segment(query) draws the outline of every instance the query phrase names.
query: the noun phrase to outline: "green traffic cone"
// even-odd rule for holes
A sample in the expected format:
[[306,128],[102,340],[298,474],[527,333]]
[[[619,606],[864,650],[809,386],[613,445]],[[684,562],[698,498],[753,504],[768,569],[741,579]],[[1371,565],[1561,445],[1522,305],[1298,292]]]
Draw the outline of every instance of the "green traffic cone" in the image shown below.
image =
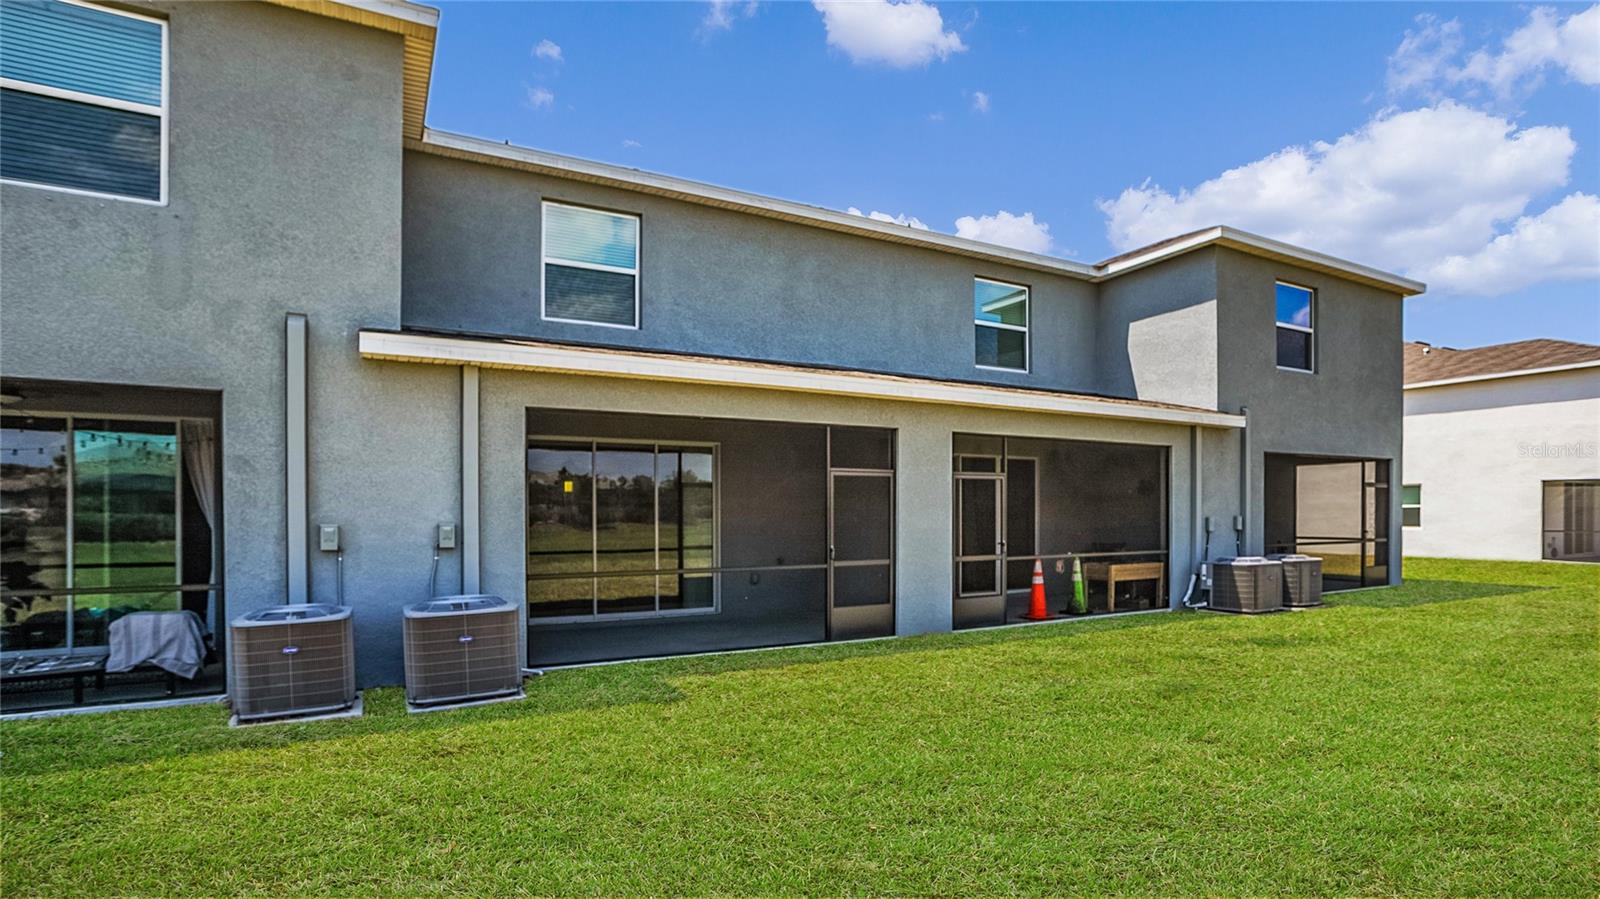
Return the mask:
[[1085,614],[1087,610],[1086,586],[1083,576],[1080,559],[1074,555],[1072,568],[1073,588],[1071,611],[1075,614]]

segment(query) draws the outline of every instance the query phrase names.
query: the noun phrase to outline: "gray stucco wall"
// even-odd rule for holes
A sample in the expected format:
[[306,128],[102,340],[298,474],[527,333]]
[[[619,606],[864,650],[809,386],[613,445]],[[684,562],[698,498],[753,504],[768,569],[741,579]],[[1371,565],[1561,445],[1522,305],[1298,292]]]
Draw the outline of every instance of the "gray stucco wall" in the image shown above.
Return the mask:
[[[399,325],[401,177],[401,41],[398,36],[285,9],[242,3],[159,3],[139,6],[170,18],[170,203],[158,206],[91,198],[15,185],[0,186],[0,375],[192,388],[221,391],[226,601],[229,616],[285,600],[284,319],[287,312],[306,312],[310,320],[310,509],[312,520],[342,524],[346,542],[345,596],[356,608],[362,682],[395,682],[401,673],[396,600],[426,593],[432,524],[457,517],[457,369],[363,363],[353,352],[357,329]],[[333,559],[312,555],[313,597],[333,597]],[[440,579],[452,584],[454,559]],[[376,604],[385,614],[362,614]]]
[[[1332,276],[1224,249],[1218,251],[1219,407],[1227,411],[1249,407],[1251,516],[1248,551],[1261,551],[1264,525],[1261,497],[1264,480],[1264,453],[1297,453],[1392,460],[1392,483],[1399,486],[1402,449],[1402,299],[1396,295]],[[1315,373],[1284,371],[1275,366],[1275,281],[1284,280],[1315,289]],[[1400,572],[1399,490],[1390,494],[1390,579],[1398,583]]]
[[[171,20],[170,204],[157,207],[0,185],[0,375],[198,389],[221,393],[227,615],[285,601],[284,314],[310,315],[310,523],[341,524],[345,543],[344,600],[356,607],[359,677],[364,686],[401,680],[400,607],[428,594],[434,525],[460,517],[459,368],[361,361],[354,351],[358,329],[411,327],[602,343],[1128,395],[1252,412],[1253,548],[1260,549],[1261,454],[1294,452],[1392,458],[1400,483],[1400,301],[1382,292],[1228,251],[1200,251],[1096,287],[1084,282],[573,182],[401,151],[399,37],[264,5],[196,2],[147,5]],[[1155,444],[1170,451],[1171,594],[1181,594],[1200,539],[1190,529],[1190,429],[1178,426],[765,391],[493,370],[481,375],[483,590],[522,599],[525,409],[544,407],[876,426],[897,430],[897,633],[951,628],[951,438],[966,433]],[[635,333],[538,320],[539,200],[545,197],[635,211],[643,215],[643,328]],[[1009,375],[973,369],[972,277],[1012,280],[1033,287],[1032,374]],[[1280,276],[1318,288],[1318,374],[1279,373],[1273,365],[1272,282]],[[1241,458],[1236,431],[1202,431],[1203,513],[1217,519],[1211,557],[1230,554]],[[335,559],[311,549],[311,598],[336,598]],[[436,581],[439,593],[459,588],[461,560],[444,553]],[[1398,577],[1398,520],[1393,521],[1392,569]]]
[[1215,409],[1218,400],[1217,283],[1216,249],[1206,248],[1101,283],[1096,322],[1098,390],[1103,393]]
[[[402,318],[406,327],[605,344],[1084,391],[1095,390],[1094,285],[1075,279],[1029,271],[661,198],[410,151],[405,156],[405,259]],[[641,215],[641,328],[635,331],[540,320],[540,203],[545,199],[609,208]],[[974,367],[973,277],[979,275],[1031,286],[1031,373],[1013,375]]]

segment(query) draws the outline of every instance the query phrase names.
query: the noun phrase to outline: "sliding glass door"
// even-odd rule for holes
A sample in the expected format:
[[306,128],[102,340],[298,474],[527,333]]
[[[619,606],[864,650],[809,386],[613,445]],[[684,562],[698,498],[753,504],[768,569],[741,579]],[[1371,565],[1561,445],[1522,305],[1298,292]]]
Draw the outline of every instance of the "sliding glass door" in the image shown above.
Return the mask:
[[211,421],[6,414],[0,421],[0,586],[0,652],[89,652],[107,646],[110,621],[132,612],[194,610],[212,626],[215,550],[211,517],[215,509],[214,429]]

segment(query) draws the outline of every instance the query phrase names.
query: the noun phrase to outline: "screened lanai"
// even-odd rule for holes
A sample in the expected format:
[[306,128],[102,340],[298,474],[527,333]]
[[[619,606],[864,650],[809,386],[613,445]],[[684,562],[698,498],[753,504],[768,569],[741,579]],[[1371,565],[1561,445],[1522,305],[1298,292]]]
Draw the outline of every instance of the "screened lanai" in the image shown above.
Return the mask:
[[[1028,610],[1034,562],[1042,562],[1049,615],[1113,613],[1166,607],[1168,578],[1168,450],[1162,446],[1069,440],[959,434],[953,440],[955,577],[954,622],[958,628],[1018,622]],[[1084,576],[1087,602],[1081,612],[1073,609],[1073,563],[1076,559]]]
[[1264,542],[1268,553],[1301,553],[1322,558],[1325,591],[1383,585],[1389,582],[1390,467],[1388,460],[1311,456],[1268,453],[1265,457],[1264,498]]
[[893,631],[894,434],[890,430],[791,423],[530,408],[527,414],[526,568],[529,662],[536,666],[890,635]]

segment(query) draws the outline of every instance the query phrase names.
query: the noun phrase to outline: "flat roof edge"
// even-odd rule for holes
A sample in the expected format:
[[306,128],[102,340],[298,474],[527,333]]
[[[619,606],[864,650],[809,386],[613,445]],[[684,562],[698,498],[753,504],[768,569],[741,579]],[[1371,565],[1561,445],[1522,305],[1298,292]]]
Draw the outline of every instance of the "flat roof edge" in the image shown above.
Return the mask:
[[1220,244],[1255,255],[1279,259],[1409,296],[1425,292],[1426,284],[1391,273],[1226,226],[1212,227],[1183,239],[1164,241],[1099,264],[1083,263],[876,220],[862,216],[624,166],[573,157],[427,127],[419,140],[406,142],[408,148],[437,155],[501,165],[718,207],[832,230],[1058,274],[1097,283],[1209,245]]
[[435,154],[510,165],[519,168],[748,213],[846,233],[959,254],[1093,281],[1097,271],[1089,265],[932,231],[880,221],[867,217],[668,175],[427,128],[421,140],[408,144],[410,148]]
[[626,378],[835,395],[855,398],[928,403],[1230,429],[1245,427],[1244,416],[1203,409],[1020,388],[959,383],[907,376],[833,370],[616,348],[590,348],[511,338],[499,339],[364,329],[358,332],[358,353],[364,358],[387,361],[476,366],[597,377]]

